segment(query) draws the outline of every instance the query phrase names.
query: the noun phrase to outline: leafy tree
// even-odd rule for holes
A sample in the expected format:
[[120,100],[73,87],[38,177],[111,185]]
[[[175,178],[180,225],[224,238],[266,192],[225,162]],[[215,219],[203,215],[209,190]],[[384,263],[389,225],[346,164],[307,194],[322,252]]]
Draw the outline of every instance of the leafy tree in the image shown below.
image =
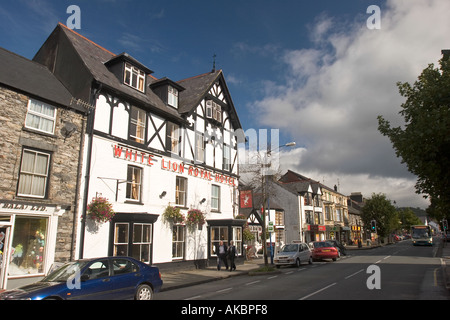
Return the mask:
[[398,157],[407,165],[409,171],[416,175],[418,179],[415,186],[416,192],[430,198],[433,206],[433,213],[436,217],[440,215],[449,217],[450,207],[450,84],[450,64],[448,60],[442,59],[439,63],[441,68],[435,68],[432,63],[424,70],[413,85],[398,82],[399,93],[407,100],[402,104],[400,113],[404,118],[405,123],[403,127],[391,127],[390,123],[381,116],[378,117],[378,130],[391,141]]
[[389,235],[392,230],[396,229],[398,222],[398,218],[396,208],[392,205],[390,200],[388,200],[384,194],[377,194],[373,193],[371,198],[366,200],[365,204],[362,209],[362,213],[361,217],[363,222],[365,226],[370,226],[372,219],[376,221],[377,228],[377,232],[380,237],[385,237]]
[[405,208],[397,211],[398,215],[398,218],[401,223],[401,228],[406,230],[410,230],[411,226],[414,225],[421,225],[422,221],[415,214],[410,208]]

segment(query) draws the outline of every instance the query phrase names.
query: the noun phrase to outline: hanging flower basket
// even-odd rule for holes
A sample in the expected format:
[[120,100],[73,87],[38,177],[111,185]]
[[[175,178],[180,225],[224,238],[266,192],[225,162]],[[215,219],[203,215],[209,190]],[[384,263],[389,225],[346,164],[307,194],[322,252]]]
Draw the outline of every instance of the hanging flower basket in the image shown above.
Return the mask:
[[183,223],[185,219],[185,216],[180,212],[180,208],[170,206],[167,206],[163,214],[163,217],[165,221],[176,224]]
[[110,221],[116,214],[112,207],[112,205],[106,198],[102,197],[94,197],[87,207],[87,214],[90,219],[94,221],[102,223]]
[[187,214],[186,223],[187,225],[192,226],[196,225],[197,224],[200,228],[205,222],[205,214],[201,211],[197,209],[190,209]]

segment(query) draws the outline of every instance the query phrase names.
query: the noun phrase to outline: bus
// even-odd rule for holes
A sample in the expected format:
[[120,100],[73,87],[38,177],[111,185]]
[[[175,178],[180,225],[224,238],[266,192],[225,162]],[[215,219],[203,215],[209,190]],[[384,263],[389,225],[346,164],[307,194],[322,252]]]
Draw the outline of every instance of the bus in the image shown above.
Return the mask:
[[419,245],[425,245],[432,246],[433,244],[432,236],[431,227],[427,225],[415,225],[411,227],[411,234],[412,242],[414,246]]

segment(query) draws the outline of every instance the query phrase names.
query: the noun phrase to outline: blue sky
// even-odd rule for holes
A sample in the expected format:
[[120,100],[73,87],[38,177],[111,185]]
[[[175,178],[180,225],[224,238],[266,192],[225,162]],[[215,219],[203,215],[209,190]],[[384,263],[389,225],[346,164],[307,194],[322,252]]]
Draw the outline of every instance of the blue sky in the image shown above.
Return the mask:
[[[372,193],[384,193],[398,204],[425,207],[429,204],[413,192],[415,179],[395,155],[390,142],[377,131],[377,115],[382,115],[395,123],[400,121],[398,114],[402,100],[395,85],[397,81],[413,82],[428,63],[436,63],[440,56],[440,50],[450,47],[450,22],[447,15],[450,10],[449,1],[429,0],[355,0],[341,1],[255,0],[229,1],[199,0],[183,1],[93,0],[87,1],[3,0],[0,6],[0,46],[31,59],[58,23],[66,23],[70,15],[66,11],[69,5],[78,5],[81,10],[81,29],[76,31],[114,53],[127,52],[154,71],[156,77],[168,77],[176,81],[210,71],[216,54],[216,68],[223,70],[235,105],[245,130],[252,128],[274,128],[280,130],[280,144],[295,140],[297,147],[281,152],[280,159],[283,169],[291,169],[331,186],[338,184],[341,192],[347,194],[359,191],[369,198]],[[371,15],[365,12],[370,5],[378,5],[381,10],[381,30],[368,30],[366,22]]]

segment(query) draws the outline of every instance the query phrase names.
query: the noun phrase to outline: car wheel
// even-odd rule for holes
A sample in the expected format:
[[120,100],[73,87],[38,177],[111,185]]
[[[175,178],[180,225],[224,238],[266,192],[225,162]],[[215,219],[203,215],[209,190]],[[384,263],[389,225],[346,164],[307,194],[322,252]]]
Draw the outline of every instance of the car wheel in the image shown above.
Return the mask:
[[143,284],[139,286],[136,292],[135,300],[152,300],[153,298],[153,290],[150,286],[146,284]]
[[301,262],[299,258],[297,258],[296,262],[296,266],[297,268],[301,266]]

